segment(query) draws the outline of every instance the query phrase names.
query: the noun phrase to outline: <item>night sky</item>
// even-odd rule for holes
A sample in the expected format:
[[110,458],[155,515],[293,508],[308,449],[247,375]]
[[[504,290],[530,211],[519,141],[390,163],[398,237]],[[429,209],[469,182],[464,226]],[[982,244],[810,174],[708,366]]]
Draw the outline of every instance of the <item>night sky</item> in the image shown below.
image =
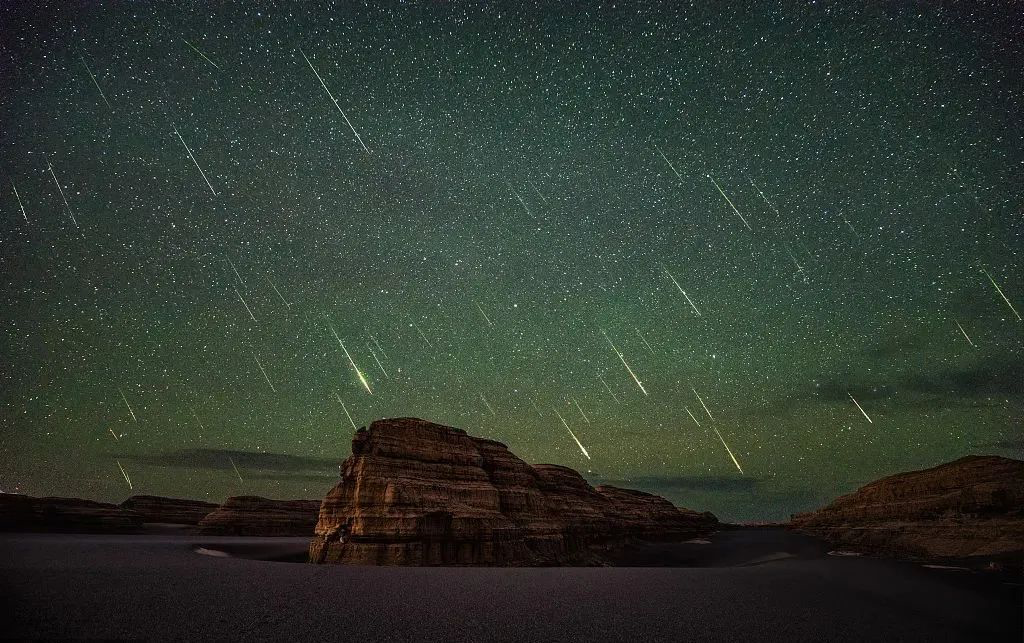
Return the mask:
[[772,520],[814,507],[879,476],[979,453],[1024,454],[1024,307],[1024,44],[1019,4],[923,3],[606,4],[585,10],[551,3],[272,4],[5,2],[0,8],[0,490],[120,501],[134,492],[220,500],[232,494],[319,499],[334,483],[356,426],[389,416],[418,416],[502,441],[525,460],[573,466],[592,480],[646,489],[729,520]]

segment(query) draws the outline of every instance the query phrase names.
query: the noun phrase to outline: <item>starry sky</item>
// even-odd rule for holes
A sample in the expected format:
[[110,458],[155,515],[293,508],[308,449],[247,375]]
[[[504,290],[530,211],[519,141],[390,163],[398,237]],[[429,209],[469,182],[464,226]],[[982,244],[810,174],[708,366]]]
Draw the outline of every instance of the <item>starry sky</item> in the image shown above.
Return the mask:
[[356,427],[386,416],[418,416],[502,441],[525,460],[572,466],[592,480],[645,489],[728,520],[774,520],[815,507],[878,476],[931,465],[971,453],[1024,454],[1024,205],[1023,40],[1020,10],[1009,3],[576,3],[62,3],[5,2],[0,8],[0,289],[0,490],[120,501],[135,492],[220,500],[240,494],[319,499],[333,484]]

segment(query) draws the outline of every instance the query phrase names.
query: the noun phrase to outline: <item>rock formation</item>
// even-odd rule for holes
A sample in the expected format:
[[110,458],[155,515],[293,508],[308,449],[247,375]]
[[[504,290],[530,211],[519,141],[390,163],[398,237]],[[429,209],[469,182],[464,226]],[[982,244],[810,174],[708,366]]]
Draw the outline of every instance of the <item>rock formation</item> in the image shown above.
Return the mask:
[[1024,551],[1024,462],[996,456],[969,456],[925,470],[897,474],[870,483],[819,510],[793,516],[790,527],[819,536],[836,546],[860,552],[927,559],[1020,556]]
[[225,503],[206,515],[198,524],[201,533],[211,535],[262,536],[306,536],[311,535],[316,524],[320,502],[313,500],[275,500],[254,496],[238,496],[228,498]]
[[324,498],[310,549],[311,562],[329,563],[400,565],[535,565],[599,563],[601,552],[639,538],[685,538],[712,530],[718,524],[714,516],[678,509],[659,496],[605,486],[593,488],[575,470],[555,465],[529,465],[498,442],[470,436],[461,430],[412,418],[380,420],[355,433],[351,456],[342,464],[342,479]]
[[91,533],[132,532],[141,528],[143,519],[140,514],[127,510],[116,505],[75,498],[45,497],[39,498],[16,494],[0,493],[0,530],[17,531],[49,531]]
[[136,512],[142,516],[144,523],[165,523],[189,525],[196,525],[208,514],[217,508],[216,504],[202,501],[145,495],[136,495],[129,498],[120,504],[121,508]]

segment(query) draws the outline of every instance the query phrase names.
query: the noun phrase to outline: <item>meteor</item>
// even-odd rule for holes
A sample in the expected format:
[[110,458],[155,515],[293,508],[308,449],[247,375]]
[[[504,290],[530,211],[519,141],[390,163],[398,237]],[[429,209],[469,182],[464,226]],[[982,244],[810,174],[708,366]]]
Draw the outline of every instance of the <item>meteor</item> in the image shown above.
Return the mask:
[[598,378],[604,386],[607,391],[616,403],[621,403],[619,399],[603,378],[602,374],[598,374]]
[[385,377],[390,379],[390,377],[373,349],[373,347],[368,344],[367,347],[373,358],[380,369],[384,373]]
[[533,188],[535,192],[546,205],[548,204],[548,201],[532,181],[528,180],[528,182]]
[[51,164],[47,162],[48,169],[56,184],[64,202],[68,213],[73,222],[76,226],[76,229],[80,227],[68,202],[61,186],[55,174]]
[[232,457],[229,455],[228,457],[233,469],[240,482],[240,483],[244,484],[244,482],[234,461]]
[[196,53],[212,66],[219,71],[221,69],[202,52],[188,41],[183,39],[183,42]]
[[29,221],[26,212],[19,194],[15,185],[12,178],[11,185],[19,205],[21,211],[27,224]]
[[202,177],[215,197],[218,196],[212,185],[208,179],[205,173],[198,163],[191,150],[177,129],[176,126],[172,125],[173,131],[185,148],[191,159],[199,171]]
[[117,435],[112,429],[108,428],[108,430],[112,435],[115,439],[115,441],[119,441],[119,437]]
[[363,374],[357,366],[338,335],[332,324],[328,321],[331,330],[349,361],[358,378],[368,393],[372,395],[372,391],[366,379]]
[[731,450],[718,430],[714,426],[712,428],[718,437],[727,451],[730,457],[741,474],[745,475],[740,465]]
[[432,348],[432,344],[415,321],[414,321],[410,315],[410,321],[418,333],[424,341],[428,346],[428,347]]
[[255,353],[252,354],[258,366],[265,378],[272,391],[276,393],[276,389],[272,383],[264,368]]
[[848,395],[853,402],[867,420],[868,422],[873,424],[872,420],[857,401],[852,395],[852,394],[848,392]]
[[781,216],[778,210],[767,197],[750,176],[747,177],[751,184],[776,215]]
[[958,321],[954,320],[957,326],[961,331],[965,338],[971,346],[976,348],[976,346]]
[[511,183],[507,183],[509,188],[516,197],[531,218],[537,219],[529,208],[526,203],[517,191],[512,187]]
[[687,301],[698,317],[702,316],[700,312],[695,305],[687,293],[683,290],[678,282],[672,274],[668,270],[663,264],[661,266],[663,270]]
[[475,304],[481,314],[489,326],[493,326],[493,324],[483,309],[480,304],[474,301]]
[[233,289],[236,293],[243,305],[254,322],[257,321],[248,305],[238,290],[233,285]]
[[115,460],[118,466],[128,485],[130,490],[133,490],[133,486],[131,481],[129,477],[120,463],[119,460]]
[[849,228],[855,237],[859,238],[859,234],[851,223],[844,214],[840,213],[840,216],[844,222]]
[[125,395],[122,390],[123,389],[118,388],[120,394],[130,413],[133,419],[133,421],[137,422],[137,419]]
[[193,416],[196,420],[201,430],[205,432],[205,428],[199,417],[194,409],[190,407]]
[[678,179],[682,182],[683,178],[676,169],[671,162],[657,146],[654,147],[662,158],[669,166]]
[[711,420],[713,421],[714,419],[710,411],[697,391],[693,387],[691,390],[693,391]]
[[688,408],[684,406],[684,408],[691,418],[697,425],[699,427],[701,427],[701,425],[697,419],[694,415]]
[[748,229],[748,230],[752,231],[751,227],[747,221],[735,206],[719,185],[709,173],[708,177],[719,192]]
[[273,281],[271,279],[269,276],[265,276],[266,279],[273,289],[277,294],[281,300],[286,306],[289,310],[291,305],[284,297]]
[[98,91],[108,108],[112,110],[112,107],[98,83],[95,77],[84,58],[84,56],[80,56],[81,60]]
[[573,432],[565,420],[556,409],[552,408],[564,426],[570,434],[573,439],[577,444],[584,456],[589,460],[591,459],[588,452]]
[[228,256],[225,256],[224,259],[229,265],[238,279],[240,284],[244,286],[245,285],[244,281],[241,277],[235,266]]
[[335,98],[326,85],[323,79],[302,50],[300,49],[300,53],[316,76],[324,89],[335,106],[338,110],[363,149],[369,155],[370,151],[364,143],[360,136]]
[[342,407],[354,430],[358,430],[358,429],[347,409],[339,394],[335,390],[335,395],[338,401]]
[[638,329],[634,329],[637,335],[652,354],[656,354],[653,348],[641,333]]
[[528,398],[530,399],[531,404],[540,417],[543,417],[543,414],[532,397]]
[[591,424],[591,422],[581,407],[578,401],[574,398],[571,399],[579,411],[581,415],[587,424]]
[[485,396],[481,392],[480,397],[486,407],[493,416],[497,415],[495,411]]
[[385,359],[389,359],[386,353],[374,336],[366,328],[367,334],[372,342],[381,352]]
[[621,352],[617,349],[612,341],[605,331],[602,328],[601,331],[605,338],[613,349],[626,369],[629,373],[645,396],[649,395],[641,382],[630,367],[624,358]]
[[1021,316],[1010,301],[1006,296],[988,271],[982,268],[982,272],[986,275],[999,294],[1014,314],[1019,321],[1021,321]]

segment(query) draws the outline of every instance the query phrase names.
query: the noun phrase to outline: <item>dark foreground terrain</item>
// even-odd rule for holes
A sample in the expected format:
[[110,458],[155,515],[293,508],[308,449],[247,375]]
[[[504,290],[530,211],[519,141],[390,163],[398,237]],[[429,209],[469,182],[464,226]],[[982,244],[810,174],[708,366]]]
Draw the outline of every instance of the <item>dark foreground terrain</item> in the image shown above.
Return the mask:
[[635,548],[623,553],[618,563],[637,567],[577,568],[417,568],[324,566],[279,562],[301,558],[309,538],[250,538],[206,537],[174,533],[122,536],[0,534],[0,589],[4,606],[0,637],[189,640],[639,640],[920,641],[1021,641],[1022,610],[1020,579],[863,558],[832,556],[815,540],[776,529],[750,529],[716,533],[706,545],[700,542]]

